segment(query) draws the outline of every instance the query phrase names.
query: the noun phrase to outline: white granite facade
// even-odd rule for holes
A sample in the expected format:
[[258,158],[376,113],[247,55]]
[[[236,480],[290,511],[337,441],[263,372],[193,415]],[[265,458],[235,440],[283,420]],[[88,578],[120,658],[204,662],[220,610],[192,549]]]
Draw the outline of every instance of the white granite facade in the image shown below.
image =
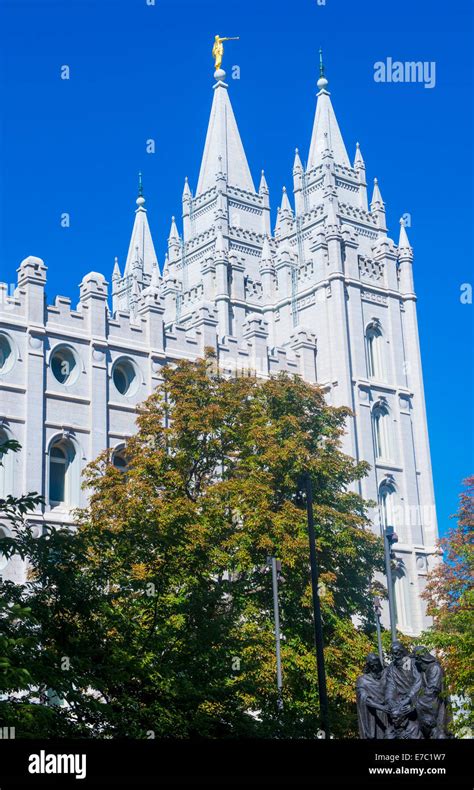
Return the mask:
[[[103,274],[88,273],[81,282],[78,306],[73,310],[70,299],[58,296],[52,306],[45,303],[46,265],[32,256],[20,263],[16,292],[9,297],[6,286],[0,286],[0,442],[9,436],[21,442],[21,453],[8,456],[0,477],[0,494],[41,491],[47,504],[32,517],[39,523],[71,523],[70,510],[85,501],[80,486],[82,468],[105,447],[116,448],[116,464],[123,462],[119,450],[134,430],[135,408],[159,383],[161,367],[168,361],[202,356],[205,346],[215,347],[220,363],[231,371],[251,369],[264,377],[283,369],[322,385],[330,404],[350,406],[354,413],[346,439],[346,452],[371,464],[371,473],[357,487],[363,496],[381,503],[374,515],[374,530],[380,532],[382,522],[395,523],[399,539],[396,549],[399,571],[395,585],[399,626],[414,635],[428,623],[420,597],[428,568],[435,562],[437,532],[412,269],[412,250],[402,223],[398,245],[387,234],[384,205],[377,182],[368,206],[365,165],[358,145],[352,166],[334,113],[325,77],[320,76],[317,109],[306,170],[297,151],[293,171],[294,206],[284,190],[273,235],[271,230],[269,193],[263,172],[258,192],[254,186],[230,102],[223,70],[215,73],[214,98],[197,190],[194,196],[186,180],[182,206],[182,237],[173,218],[164,268],[159,269],[140,188],[131,242],[123,274],[117,262],[113,271],[110,306],[108,284]],[[21,562],[0,557],[0,571],[7,576],[22,577]]]

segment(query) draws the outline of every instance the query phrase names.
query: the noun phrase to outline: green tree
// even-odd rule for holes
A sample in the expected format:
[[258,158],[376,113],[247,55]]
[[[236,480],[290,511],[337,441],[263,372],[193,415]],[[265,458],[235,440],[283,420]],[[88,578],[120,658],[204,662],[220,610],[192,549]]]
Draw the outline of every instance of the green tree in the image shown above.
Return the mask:
[[[54,707],[54,732],[101,736],[264,736],[313,737],[321,725],[317,690],[305,502],[300,478],[308,472],[313,488],[332,727],[336,737],[356,735],[354,684],[366,653],[373,648],[371,595],[375,570],[383,570],[381,541],[368,529],[367,503],[351,489],[368,469],[341,452],[340,444],[349,410],[327,406],[320,389],[293,377],[227,379],[218,374],[211,356],[195,363],[185,362],[164,368],[163,383],[138,412],[138,433],[126,443],[127,471],[116,469],[105,452],[88,468],[85,481],[90,495],[90,506],[77,514],[78,528],[72,532],[47,528],[39,539],[25,526],[17,532],[8,549],[30,558],[30,578],[25,588],[13,584],[7,591],[9,599],[30,610],[29,619],[16,621],[15,638],[36,637],[30,693],[16,707],[29,703],[37,688],[52,689],[67,705]],[[281,560],[283,577],[280,587],[284,705],[282,714],[277,704],[271,580],[265,561],[271,553]]]
[[423,635],[424,641],[436,649],[438,657],[446,672],[447,689],[452,696],[454,711],[453,730],[458,734],[472,733],[474,726],[472,703],[474,699],[474,673],[472,659],[474,648],[474,475],[464,481],[465,489],[461,494],[456,526],[450,529],[445,538],[440,540],[440,548],[444,554],[444,561],[439,563],[429,576],[424,596],[427,602],[427,610],[434,620],[433,627]]

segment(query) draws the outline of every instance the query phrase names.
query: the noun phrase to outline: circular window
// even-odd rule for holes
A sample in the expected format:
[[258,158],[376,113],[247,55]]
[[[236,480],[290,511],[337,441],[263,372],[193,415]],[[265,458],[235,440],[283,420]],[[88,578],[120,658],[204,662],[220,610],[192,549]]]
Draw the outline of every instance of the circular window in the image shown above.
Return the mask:
[[137,372],[134,364],[131,360],[125,359],[121,359],[114,364],[112,376],[114,384],[117,390],[120,394],[129,396],[133,395],[137,388],[138,384]]
[[113,453],[113,465],[118,469],[122,471],[127,469],[128,464],[126,458],[123,453],[123,451],[119,451]]
[[0,337],[0,373],[6,373],[11,367],[13,363],[13,352],[11,343],[8,337],[2,334]]
[[53,351],[50,362],[52,372],[57,381],[61,384],[66,385],[74,383],[77,377],[78,371],[78,364],[77,359],[72,349],[64,346]]

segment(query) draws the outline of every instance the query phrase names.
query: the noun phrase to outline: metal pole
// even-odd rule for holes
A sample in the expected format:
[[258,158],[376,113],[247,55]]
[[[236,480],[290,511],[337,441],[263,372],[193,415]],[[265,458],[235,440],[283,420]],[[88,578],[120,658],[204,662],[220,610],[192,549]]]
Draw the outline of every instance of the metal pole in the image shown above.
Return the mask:
[[391,554],[391,544],[394,536],[396,542],[397,538],[392,527],[386,527],[384,530],[384,537],[385,559],[386,573],[388,593],[389,615],[392,642],[396,640],[396,617],[393,596],[393,585],[390,554]]
[[374,608],[376,623],[378,650],[379,657],[382,665],[384,664],[383,651],[381,637],[381,629],[380,616],[381,614],[380,601],[377,596],[374,600]]
[[276,655],[277,673],[278,705],[279,709],[283,709],[282,688],[282,674],[281,659],[280,636],[280,623],[279,614],[278,591],[278,579],[277,575],[278,571],[277,560],[273,555],[271,558],[272,575],[273,597],[275,631]]
[[308,528],[310,555],[311,572],[312,594],[314,613],[314,623],[317,663],[318,683],[322,724],[326,739],[330,737],[329,713],[324,657],[324,647],[322,625],[321,611],[318,590],[318,572],[316,550],[313,508],[312,487],[311,479],[309,474],[306,475],[306,495]]

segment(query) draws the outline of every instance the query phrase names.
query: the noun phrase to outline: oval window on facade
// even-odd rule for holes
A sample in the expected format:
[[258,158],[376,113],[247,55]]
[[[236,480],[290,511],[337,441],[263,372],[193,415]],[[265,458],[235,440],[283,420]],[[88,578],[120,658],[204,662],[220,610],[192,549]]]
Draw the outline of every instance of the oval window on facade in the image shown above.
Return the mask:
[[61,347],[56,349],[52,353],[50,363],[52,372],[56,380],[61,384],[66,385],[74,383],[77,377],[79,368],[76,356],[70,347]]
[[138,385],[138,379],[136,367],[132,361],[128,359],[120,359],[114,364],[113,369],[112,376],[115,387],[120,394],[130,396],[136,392]]
[[8,337],[4,334],[0,334],[0,373],[6,373],[11,367],[13,363],[13,351],[11,343]]

